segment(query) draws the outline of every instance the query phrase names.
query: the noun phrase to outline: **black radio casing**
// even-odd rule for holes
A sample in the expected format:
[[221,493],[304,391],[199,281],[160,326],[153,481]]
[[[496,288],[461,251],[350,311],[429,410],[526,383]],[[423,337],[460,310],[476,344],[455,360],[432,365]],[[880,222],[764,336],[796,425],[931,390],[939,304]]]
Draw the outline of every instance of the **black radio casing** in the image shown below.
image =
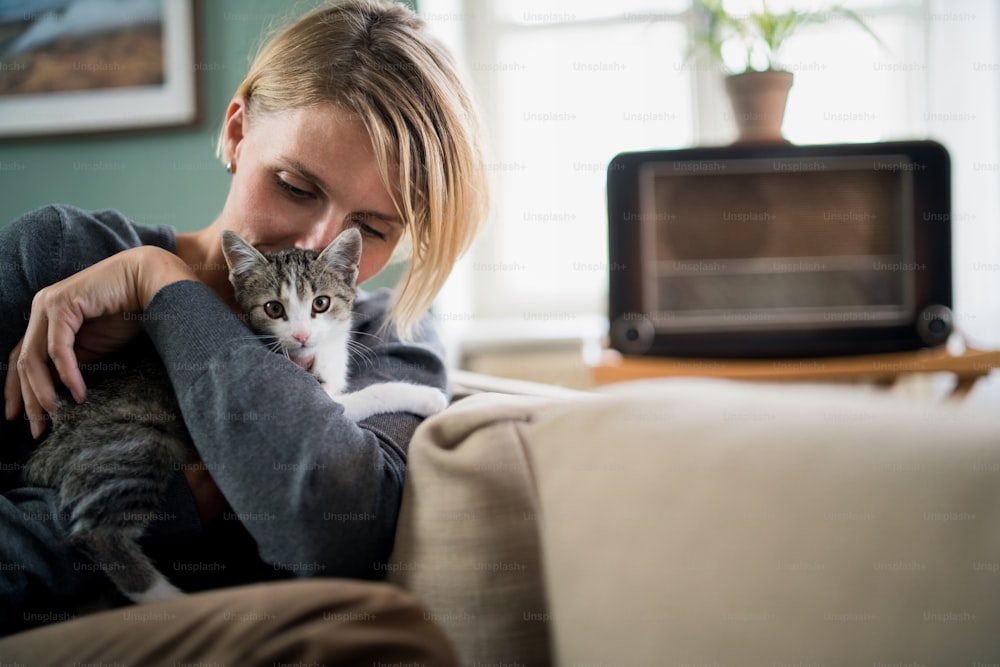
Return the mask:
[[944,344],[952,330],[951,209],[950,160],[946,148],[933,140],[859,144],[799,145],[786,144],[740,145],[621,153],[610,162],[607,174],[610,342],[623,354],[692,357],[810,357],[902,351]]

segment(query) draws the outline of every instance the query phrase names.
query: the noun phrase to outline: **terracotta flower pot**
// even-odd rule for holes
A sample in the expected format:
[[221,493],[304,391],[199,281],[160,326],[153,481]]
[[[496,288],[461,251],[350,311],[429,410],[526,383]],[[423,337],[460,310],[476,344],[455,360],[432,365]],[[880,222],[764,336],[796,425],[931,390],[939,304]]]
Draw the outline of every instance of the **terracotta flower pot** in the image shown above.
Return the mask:
[[741,74],[728,76],[725,81],[726,87],[732,106],[739,134],[738,142],[745,143],[788,142],[782,135],[781,128],[788,94],[793,82],[793,73],[781,70],[767,70],[765,71],[748,71]]

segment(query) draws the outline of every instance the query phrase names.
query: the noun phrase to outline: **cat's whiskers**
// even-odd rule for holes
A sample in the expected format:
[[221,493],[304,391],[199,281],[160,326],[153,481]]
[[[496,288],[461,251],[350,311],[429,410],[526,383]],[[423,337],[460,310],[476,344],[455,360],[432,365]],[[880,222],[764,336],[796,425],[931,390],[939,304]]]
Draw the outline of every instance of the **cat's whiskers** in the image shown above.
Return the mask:
[[371,348],[358,340],[354,340],[353,336],[367,336],[374,339],[378,343],[383,343],[382,339],[375,335],[361,331],[353,330],[349,332],[348,343],[356,345],[363,349],[370,350]]
[[269,352],[281,354],[287,358],[290,358],[287,348],[281,344],[279,337],[271,334],[252,334],[250,335],[241,337],[236,340],[258,340],[262,342]]
[[[363,361],[366,367],[374,367],[374,360],[376,355],[372,349],[363,343],[349,338],[346,342],[346,346],[349,352],[353,353]],[[351,332],[354,334],[371,335],[363,332]]]
[[249,334],[249,335],[238,337],[237,340],[258,340],[275,339],[278,337],[270,334]]

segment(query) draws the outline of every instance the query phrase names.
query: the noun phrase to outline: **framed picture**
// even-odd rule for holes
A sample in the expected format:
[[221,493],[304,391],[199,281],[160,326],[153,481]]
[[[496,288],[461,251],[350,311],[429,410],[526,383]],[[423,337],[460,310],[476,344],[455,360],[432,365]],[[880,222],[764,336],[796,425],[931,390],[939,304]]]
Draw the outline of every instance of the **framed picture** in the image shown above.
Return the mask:
[[0,137],[25,137],[58,134],[107,131],[190,124],[197,120],[195,49],[195,0],[0,0]]

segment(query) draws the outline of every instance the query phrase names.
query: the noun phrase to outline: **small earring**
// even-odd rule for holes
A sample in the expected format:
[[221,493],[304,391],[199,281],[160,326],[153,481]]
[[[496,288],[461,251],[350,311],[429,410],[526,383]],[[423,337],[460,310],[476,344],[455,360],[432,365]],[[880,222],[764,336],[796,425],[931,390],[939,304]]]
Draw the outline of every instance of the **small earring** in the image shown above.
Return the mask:
[[233,165],[232,161],[230,161],[226,163],[225,168],[226,171],[231,174],[235,171],[233,169]]

